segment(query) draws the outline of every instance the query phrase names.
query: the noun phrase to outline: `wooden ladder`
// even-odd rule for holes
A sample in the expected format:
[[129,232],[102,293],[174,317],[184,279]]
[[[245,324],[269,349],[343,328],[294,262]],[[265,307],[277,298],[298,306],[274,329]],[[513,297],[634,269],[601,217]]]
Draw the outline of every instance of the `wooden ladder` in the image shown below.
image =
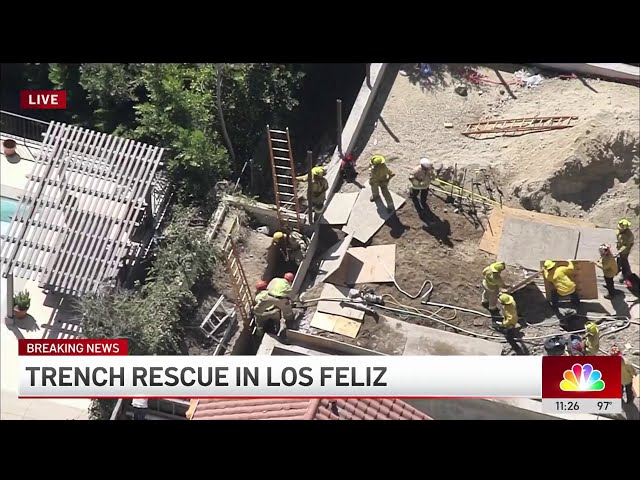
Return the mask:
[[249,328],[254,299],[253,295],[240,260],[237,248],[232,236],[234,228],[232,227],[225,241],[222,249],[224,257],[226,269],[230,277],[230,279],[235,296],[235,303],[237,310],[241,317],[245,326]]
[[279,130],[271,129],[267,124],[267,135],[274,188],[277,217],[280,230],[289,230],[292,224],[296,227],[298,231],[302,231],[302,224],[300,214],[300,207],[295,177],[296,177],[295,164],[292,157],[289,129],[284,130]]
[[465,135],[495,134],[500,133],[504,134],[537,131],[543,131],[573,127],[573,121],[579,118],[576,116],[550,116],[546,117],[531,117],[511,119],[494,120],[490,120],[466,124],[466,128],[462,133]]

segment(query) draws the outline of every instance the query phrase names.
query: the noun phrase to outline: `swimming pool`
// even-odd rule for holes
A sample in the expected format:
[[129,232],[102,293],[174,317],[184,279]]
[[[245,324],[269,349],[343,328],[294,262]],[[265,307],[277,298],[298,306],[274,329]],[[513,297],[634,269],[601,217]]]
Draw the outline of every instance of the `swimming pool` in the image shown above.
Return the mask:
[[11,218],[15,216],[17,211],[19,202],[13,199],[5,197],[0,197],[0,232],[3,236],[7,232],[11,221]]

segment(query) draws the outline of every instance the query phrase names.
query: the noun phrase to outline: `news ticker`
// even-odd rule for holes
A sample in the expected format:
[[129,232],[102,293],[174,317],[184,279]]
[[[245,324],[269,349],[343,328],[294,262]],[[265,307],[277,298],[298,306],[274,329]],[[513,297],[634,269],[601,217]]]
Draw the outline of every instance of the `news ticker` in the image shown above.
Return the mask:
[[255,397],[378,397],[431,398],[531,398],[543,400],[543,411],[551,413],[620,413],[622,408],[621,360],[618,356],[578,357],[501,356],[129,356],[126,340],[20,340],[19,393],[20,398],[136,398],[164,397],[181,398]]

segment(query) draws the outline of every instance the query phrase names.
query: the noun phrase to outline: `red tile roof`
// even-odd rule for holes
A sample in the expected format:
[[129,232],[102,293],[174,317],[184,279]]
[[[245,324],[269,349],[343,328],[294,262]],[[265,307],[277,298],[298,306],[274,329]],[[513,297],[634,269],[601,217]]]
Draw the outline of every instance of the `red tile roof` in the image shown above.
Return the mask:
[[405,402],[398,399],[203,399],[193,401],[191,420],[198,420],[433,420],[426,415]]

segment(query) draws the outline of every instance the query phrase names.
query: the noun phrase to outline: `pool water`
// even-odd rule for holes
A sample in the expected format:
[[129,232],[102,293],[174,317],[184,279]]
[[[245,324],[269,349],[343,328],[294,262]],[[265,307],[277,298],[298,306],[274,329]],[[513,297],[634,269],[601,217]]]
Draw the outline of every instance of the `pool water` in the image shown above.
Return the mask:
[[0,197],[0,233],[3,235],[7,233],[11,220],[11,218],[15,216],[18,208],[18,201],[10,198],[4,197]]

